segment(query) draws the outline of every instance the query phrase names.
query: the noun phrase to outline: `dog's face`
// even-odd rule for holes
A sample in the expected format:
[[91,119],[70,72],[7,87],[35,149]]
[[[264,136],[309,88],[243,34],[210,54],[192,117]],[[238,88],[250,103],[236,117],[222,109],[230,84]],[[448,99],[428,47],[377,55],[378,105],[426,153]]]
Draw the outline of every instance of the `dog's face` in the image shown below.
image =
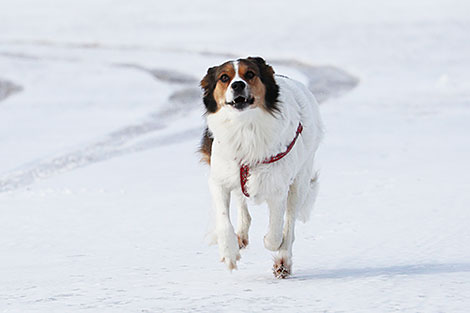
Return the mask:
[[214,113],[225,107],[229,107],[238,111],[243,111],[252,108],[260,108],[270,113],[277,111],[277,106],[276,104],[279,93],[279,88],[274,79],[274,72],[271,66],[267,65],[263,59],[258,57],[255,58],[249,57],[245,59],[239,59],[235,61],[229,61],[219,66],[209,68],[206,75],[201,82],[201,86],[204,91],[204,96],[203,100],[208,113]]

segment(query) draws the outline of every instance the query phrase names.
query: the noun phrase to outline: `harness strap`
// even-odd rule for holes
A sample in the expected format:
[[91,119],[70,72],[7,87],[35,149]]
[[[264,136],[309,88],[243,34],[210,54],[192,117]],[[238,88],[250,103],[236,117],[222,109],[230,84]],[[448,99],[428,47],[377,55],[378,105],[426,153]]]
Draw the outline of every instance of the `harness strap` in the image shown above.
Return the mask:
[[[260,163],[264,164],[268,164],[273,163],[280,160],[281,159],[290,152],[302,131],[303,131],[303,127],[300,121],[294,138],[285,151],[266,159],[262,162]],[[246,189],[246,184],[248,180],[249,172],[250,168],[249,165],[243,164],[240,167],[240,178],[241,188],[243,193],[246,197],[250,197]]]

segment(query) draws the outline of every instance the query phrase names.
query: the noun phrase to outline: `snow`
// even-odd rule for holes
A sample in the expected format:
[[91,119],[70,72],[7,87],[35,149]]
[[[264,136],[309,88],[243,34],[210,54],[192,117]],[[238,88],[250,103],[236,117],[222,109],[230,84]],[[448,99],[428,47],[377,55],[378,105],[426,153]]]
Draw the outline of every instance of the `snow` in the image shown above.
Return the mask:
[[[88,1],[21,0],[0,5],[0,90],[0,170],[0,312],[352,312],[467,312],[470,307],[470,136],[470,17],[470,5],[463,1],[331,1],[327,2],[293,1],[237,1],[238,10],[220,1]],[[211,203],[207,186],[207,167],[199,163],[196,151],[204,123],[197,83],[208,67],[234,57],[261,54],[281,73],[297,78],[322,95],[321,113],[328,131],[319,152],[320,194],[310,222],[297,226],[292,278],[276,281],[271,272],[272,254],[263,248],[262,239],[268,222],[265,206],[251,206],[250,246],[242,254],[239,270],[229,273],[219,261],[216,247],[207,245],[205,239]],[[16,86],[10,94],[4,86]]]

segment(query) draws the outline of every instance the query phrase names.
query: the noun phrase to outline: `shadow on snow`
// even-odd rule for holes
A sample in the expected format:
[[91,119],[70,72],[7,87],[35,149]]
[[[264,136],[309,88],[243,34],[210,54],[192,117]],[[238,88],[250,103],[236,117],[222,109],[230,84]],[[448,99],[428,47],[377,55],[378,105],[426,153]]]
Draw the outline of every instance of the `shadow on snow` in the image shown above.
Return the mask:
[[319,271],[300,271],[290,279],[295,280],[333,279],[356,278],[362,278],[386,276],[405,276],[424,275],[447,274],[455,273],[470,272],[470,264],[466,263],[451,263],[437,264],[430,263],[426,264],[419,264],[401,265],[385,267],[344,268]]

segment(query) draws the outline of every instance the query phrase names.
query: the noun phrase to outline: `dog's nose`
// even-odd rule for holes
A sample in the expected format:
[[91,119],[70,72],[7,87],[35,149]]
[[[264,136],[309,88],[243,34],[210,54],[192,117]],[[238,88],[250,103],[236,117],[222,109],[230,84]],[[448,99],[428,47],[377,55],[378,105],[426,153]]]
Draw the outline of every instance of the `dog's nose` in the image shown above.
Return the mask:
[[246,86],[244,82],[242,81],[237,81],[233,83],[232,83],[231,87],[235,92],[239,92],[243,90],[245,87]]

